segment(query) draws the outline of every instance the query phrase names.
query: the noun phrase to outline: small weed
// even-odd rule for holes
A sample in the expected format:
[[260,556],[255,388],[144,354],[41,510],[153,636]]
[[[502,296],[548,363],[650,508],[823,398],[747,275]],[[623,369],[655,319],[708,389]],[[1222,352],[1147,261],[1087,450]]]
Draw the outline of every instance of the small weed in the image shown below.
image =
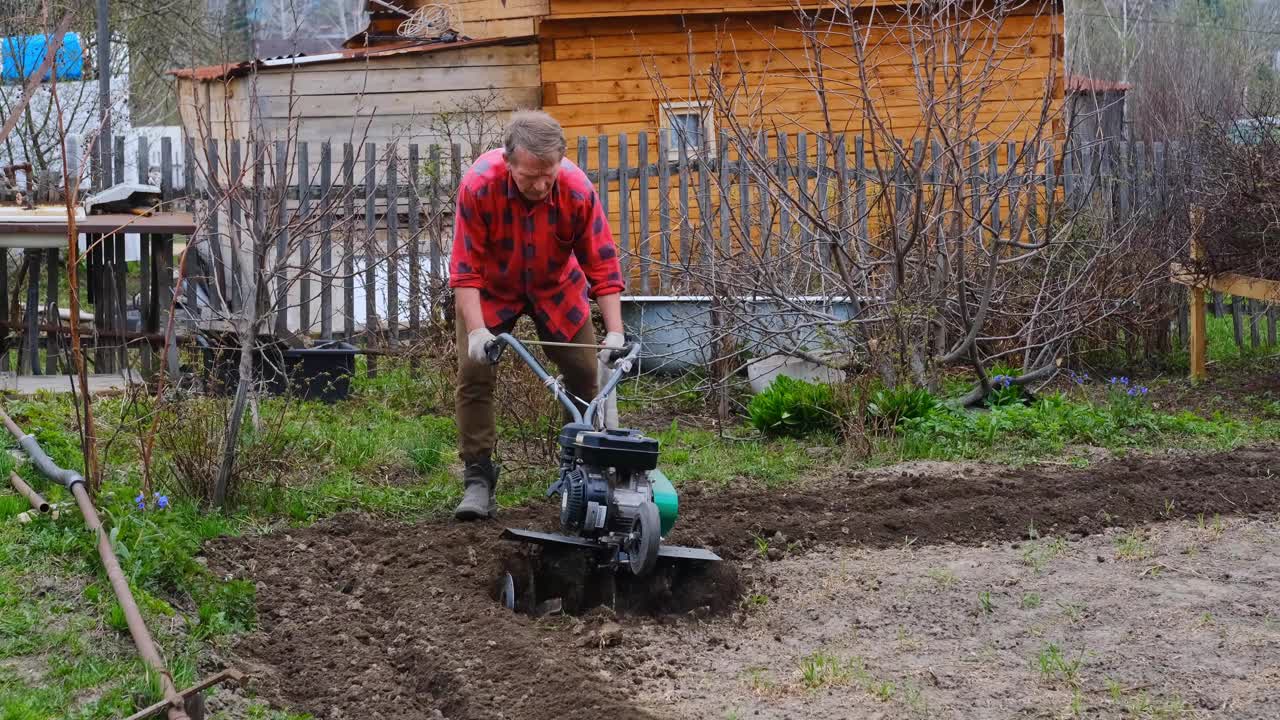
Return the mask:
[[1170,519],[1173,517],[1176,504],[1173,500],[1165,499],[1161,513],[1161,517],[1165,519]]
[[1211,526],[1211,529],[1215,536],[1220,537],[1226,530],[1225,524],[1220,514],[1215,513],[1213,522]]
[[756,667],[748,669],[746,677],[746,683],[751,688],[752,692],[760,696],[769,696],[777,694],[780,690],[776,682],[767,676],[765,668]]
[[769,596],[760,593],[756,593],[750,595],[743,599],[742,603],[744,608],[748,610],[752,610],[761,608],[767,605],[770,601]]
[[740,711],[736,709],[731,709],[726,711],[724,716],[725,720],[740,720],[741,716]]
[[1070,717],[1080,718],[1084,716],[1084,699],[1083,694],[1080,689],[1074,689],[1071,700],[1066,709],[1066,714]]
[[895,684],[889,681],[877,681],[872,684],[870,691],[871,694],[882,702],[887,702],[893,698],[895,690]]
[[1215,620],[1211,612],[1206,611],[1197,619],[1196,626],[1199,628],[1211,627],[1215,624]]
[[1073,624],[1079,623],[1082,620],[1087,609],[1087,604],[1079,602],[1062,602],[1060,601],[1056,603],[1067,619]]
[[1114,702],[1119,703],[1122,699],[1124,692],[1123,686],[1117,681],[1109,677],[1104,679],[1104,685],[1110,698]]
[[910,550],[914,545],[918,539],[917,537],[913,536],[904,536],[902,548],[905,552],[906,551]]
[[809,689],[815,689],[826,686],[840,685],[848,682],[851,674],[851,665],[835,656],[821,651],[817,651],[800,659],[799,666],[802,684]]
[[1063,538],[1049,537],[1042,540],[1025,543],[1022,554],[1022,560],[1024,564],[1031,567],[1037,573],[1041,572],[1050,560],[1065,556],[1068,550],[1068,543]]
[[752,536],[756,550],[761,559],[766,559],[768,554],[769,547],[769,541],[765,538],[759,535],[753,533]]
[[995,608],[990,591],[986,590],[979,593],[978,604],[978,609],[981,614],[989,615],[993,613]]
[[932,579],[939,589],[944,590],[951,588],[957,581],[956,577],[952,571],[948,568],[937,568],[929,570],[927,574]]
[[1072,660],[1067,659],[1059,646],[1051,642],[1041,649],[1036,658],[1035,664],[1044,680],[1050,683],[1061,681],[1073,687],[1079,687],[1079,674],[1083,664],[1082,656]]
[[1153,555],[1153,551],[1148,542],[1141,537],[1137,531],[1131,531],[1116,539],[1117,557],[1122,560],[1134,561],[1148,558]]
[[1020,604],[1021,608],[1030,610],[1040,607],[1042,601],[1040,595],[1030,591],[1022,596]]

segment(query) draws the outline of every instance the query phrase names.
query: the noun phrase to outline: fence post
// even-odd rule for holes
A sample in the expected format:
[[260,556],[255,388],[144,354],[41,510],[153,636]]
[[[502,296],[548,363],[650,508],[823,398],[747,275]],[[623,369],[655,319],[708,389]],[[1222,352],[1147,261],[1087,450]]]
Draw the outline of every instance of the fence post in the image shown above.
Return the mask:
[[642,294],[648,295],[650,291],[651,244],[649,234],[649,202],[650,182],[648,140],[648,132],[642,131],[638,137],[639,195],[639,230],[640,282]]

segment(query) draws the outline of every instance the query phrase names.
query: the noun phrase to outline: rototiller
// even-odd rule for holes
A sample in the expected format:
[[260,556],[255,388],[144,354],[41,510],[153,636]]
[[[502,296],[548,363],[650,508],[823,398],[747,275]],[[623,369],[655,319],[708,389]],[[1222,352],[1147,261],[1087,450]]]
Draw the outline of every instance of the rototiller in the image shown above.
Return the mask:
[[[669,534],[678,516],[678,496],[671,482],[658,467],[659,442],[637,430],[605,427],[601,415],[602,407],[637,359],[641,346],[637,341],[609,353],[610,373],[583,414],[554,377],[550,376],[519,340],[504,332],[486,348],[490,362],[497,363],[505,346],[510,346],[554,394],[573,419],[559,432],[560,462],[558,479],[547,489],[546,496],[560,494],[560,534],[505,528],[503,538],[544,545],[556,545],[578,548],[595,555],[598,566],[625,568],[638,578],[651,574],[661,557],[684,561],[720,561],[718,556],[709,550],[665,544],[661,540]],[[504,599],[510,607],[514,591],[510,586],[504,590]]]

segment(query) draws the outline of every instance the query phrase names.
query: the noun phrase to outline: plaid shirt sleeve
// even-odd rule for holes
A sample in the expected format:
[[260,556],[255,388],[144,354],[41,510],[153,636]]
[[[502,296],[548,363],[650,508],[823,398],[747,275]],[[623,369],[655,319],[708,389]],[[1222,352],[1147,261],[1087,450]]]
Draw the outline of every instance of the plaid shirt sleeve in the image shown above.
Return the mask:
[[589,297],[593,299],[603,295],[619,293],[625,289],[618,254],[608,221],[595,190],[591,189],[578,209],[580,219],[577,225],[578,234],[574,241],[574,253],[590,283]]
[[450,260],[450,276],[449,285],[453,288],[483,288],[483,278],[480,271],[483,265],[486,248],[487,229],[483,220],[477,198],[471,188],[464,185],[458,192],[455,222],[455,233]]

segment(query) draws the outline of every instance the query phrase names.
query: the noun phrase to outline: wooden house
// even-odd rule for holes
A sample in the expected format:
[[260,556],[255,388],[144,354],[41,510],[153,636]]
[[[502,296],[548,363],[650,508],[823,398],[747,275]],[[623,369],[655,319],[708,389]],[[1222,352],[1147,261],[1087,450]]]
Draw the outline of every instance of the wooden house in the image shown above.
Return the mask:
[[540,85],[537,50],[530,38],[499,37],[475,40],[425,41],[391,37],[375,45],[354,46],[323,54],[244,61],[232,64],[174,70],[182,122],[189,137],[225,140],[245,139],[252,133],[269,141],[352,143],[448,143],[437,120],[444,115],[481,102],[499,121],[505,112],[540,105]]

